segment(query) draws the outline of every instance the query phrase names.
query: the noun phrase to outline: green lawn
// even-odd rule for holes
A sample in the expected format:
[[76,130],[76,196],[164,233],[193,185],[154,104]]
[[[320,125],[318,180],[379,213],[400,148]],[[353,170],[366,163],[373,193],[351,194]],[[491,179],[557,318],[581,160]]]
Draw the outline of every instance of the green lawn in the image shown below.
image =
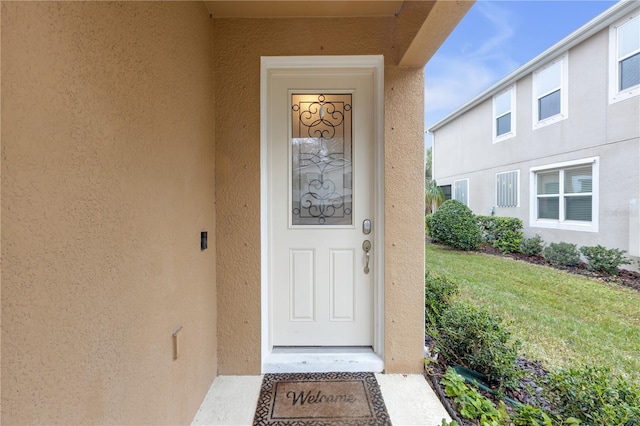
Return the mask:
[[609,365],[614,372],[625,375],[629,379],[640,383],[640,293],[621,286],[605,284],[592,279],[556,270],[552,268],[480,253],[456,251],[426,243],[426,269],[433,273],[448,276],[460,285],[460,298],[481,305],[502,316],[514,336],[523,342],[523,351],[528,357],[542,362],[545,366],[550,368],[576,366],[581,363]]

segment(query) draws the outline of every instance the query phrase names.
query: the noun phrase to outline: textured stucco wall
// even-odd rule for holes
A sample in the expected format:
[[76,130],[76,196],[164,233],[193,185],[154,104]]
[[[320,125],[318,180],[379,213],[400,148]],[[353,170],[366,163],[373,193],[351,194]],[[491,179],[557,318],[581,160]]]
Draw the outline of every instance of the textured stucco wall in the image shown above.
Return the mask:
[[394,44],[395,18],[350,19],[214,19],[214,38],[216,47],[214,58],[216,103],[221,106],[216,110],[216,191],[218,260],[219,374],[260,374],[261,310],[260,249],[260,56],[335,55],[385,54],[385,129],[386,261],[385,265],[386,313],[385,367],[388,372],[418,372],[422,369],[423,309],[423,188],[423,69],[400,69],[395,65],[398,56]]
[[[214,144],[211,21],[203,3],[125,2],[2,2],[2,10],[2,376],[2,424],[182,424],[190,422],[216,373],[215,219],[214,214]],[[182,325],[179,359],[172,360],[172,332]],[[209,231],[209,251],[200,251],[200,231]]]
[[424,311],[424,144],[423,140],[424,130],[424,77],[423,70],[388,67],[385,71],[385,222],[385,372],[391,373],[421,372],[423,368]]

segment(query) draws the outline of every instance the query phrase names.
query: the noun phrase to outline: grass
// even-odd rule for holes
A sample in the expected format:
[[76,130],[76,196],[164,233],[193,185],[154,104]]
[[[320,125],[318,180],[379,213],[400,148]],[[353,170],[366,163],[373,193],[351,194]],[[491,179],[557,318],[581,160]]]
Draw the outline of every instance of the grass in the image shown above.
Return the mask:
[[602,283],[593,279],[542,266],[506,258],[473,252],[461,252],[427,243],[426,248],[426,269],[433,273],[449,277],[460,285],[460,298],[485,307],[502,316],[515,338],[523,342],[523,351],[528,358],[542,362],[545,368],[576,367],[582,364],[609,366],[615,373],[624,375],[630,380],[640,383],[640,293],[618,285]]

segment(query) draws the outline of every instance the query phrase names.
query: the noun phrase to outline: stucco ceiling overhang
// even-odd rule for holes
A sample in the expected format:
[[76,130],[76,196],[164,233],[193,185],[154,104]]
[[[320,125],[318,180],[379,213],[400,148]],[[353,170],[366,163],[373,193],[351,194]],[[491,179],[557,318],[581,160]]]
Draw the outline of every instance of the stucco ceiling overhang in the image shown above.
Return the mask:
[[394,17],[397,21],[395,39],[401,53],[398,65],[410,67],[423,67],[444,41],[476,0],[439,0],[431,1],[425,0],[409,1],[387,0],[250,0],[209,0],[204,2],[211,15],[215,18],[271,18],[298,17],[302,18],[331,17]]
[[320,1],[316,0],[281,0],[277,1],[269,0],[211,0],[205,2],[210,13],[216,18],[237,18],[241,17],[248,18],[301,17],[342,17],[365,16],[394,16],[400,9],[404,1],[389,1],[353,0],[349,1],[337,0]]

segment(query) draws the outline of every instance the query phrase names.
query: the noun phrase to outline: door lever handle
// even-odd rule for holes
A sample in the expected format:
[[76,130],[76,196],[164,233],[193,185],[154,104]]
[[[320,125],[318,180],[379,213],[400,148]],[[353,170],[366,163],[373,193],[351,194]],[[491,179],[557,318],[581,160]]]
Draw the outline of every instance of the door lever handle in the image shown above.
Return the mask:
[[370,251],[372,246],[370,241],[369,240],[365,240],[362,245],[362,247],[365,253],[365,262],[364,273],[367,274],[370,272],[369,265],[370,255]]

